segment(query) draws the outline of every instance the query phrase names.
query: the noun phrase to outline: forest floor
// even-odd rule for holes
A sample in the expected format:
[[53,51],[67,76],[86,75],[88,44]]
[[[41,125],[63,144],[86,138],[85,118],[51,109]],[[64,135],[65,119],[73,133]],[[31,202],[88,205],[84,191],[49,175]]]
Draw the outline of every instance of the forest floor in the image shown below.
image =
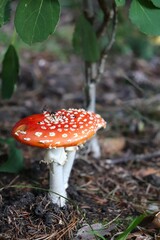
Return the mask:
[[[58,240],[83,239],[87,240],[102,239],[118,239],[118,234],[126,229],[131,222],[138,216],[144,213],[149,214],[140,225],[129,234],[127,239],[141,240],[160,239],[160,152],[159,148],[160,142],[160,128],[159,124],[160,118],[160,57],[155,57],[149,61],[138,59],[132,56],[120,56],[108,59],[106,69],[102,81],[97,84],[97,111],[107,122],[107,128],[98,132],[98,137],[102,152],[101,158],[97,159],[80,151],[76,159],[69,182],[68,195],[69,200],[66,208],[60,209],[49,201],[45,189],[48,189],[48,168],[44,163],[40,163],[44,155],[44,150],[26,146],[17,143],[17,147],[23,150],[25,166],[18,174],[0,173],[0,239],[25,240],[41,240],[53,239]],[[0,101],[0,127],[1,137],[6,138],[10,137],[10,133],[13,126],[19,119],[32,114],[42,112],[44,108],[54,111],[63,108],[82,108],[84,101],[83,86],[84,80],[82,63],[73,55],[66,61],[59,61],[50,52],[36,53],[30,53],[25,49],[21,55],[21,71],[19,83],[13,97],[9,100]],[[1,164],[7,157],[8,151],[7,144],[2,144],[0,152],[0,158]]]

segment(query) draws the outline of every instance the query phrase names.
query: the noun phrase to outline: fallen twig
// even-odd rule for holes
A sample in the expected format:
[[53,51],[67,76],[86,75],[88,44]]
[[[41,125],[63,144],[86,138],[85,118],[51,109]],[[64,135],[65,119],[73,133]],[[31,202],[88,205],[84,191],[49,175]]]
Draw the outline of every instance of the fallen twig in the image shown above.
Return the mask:
[[0,192],[1,191],[4,189],[11,187],[16,181],[19,177],[19,175],[17,175],[14,179],[13,178],[9,184],[4,186],[0,188]]
[[106,163],[109,164],[113,165],[116,164],[123,163],[131,161],[133,162],[137,162],[145,160],[145,161],[148,160],[152,158],[156,158],[160,157],[160,151],[156,151],[152,153],[142,154],[135,155],[125,156],[121,158],[115,159],[106,159]]

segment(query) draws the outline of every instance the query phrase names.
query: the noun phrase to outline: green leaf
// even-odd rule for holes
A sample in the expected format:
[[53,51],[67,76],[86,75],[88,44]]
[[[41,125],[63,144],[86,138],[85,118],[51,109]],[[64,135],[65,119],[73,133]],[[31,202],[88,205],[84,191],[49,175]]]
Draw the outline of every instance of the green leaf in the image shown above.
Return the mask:
[[60,11],[60,6],[58,0],[38,0],[34,1],[28,0],[20,0],[17,7],[15,17],[15,24],[16,30],[17,32],[24,42],[31,45],[31,44],[36,42],[40,42],[48,38],[49,35],[53,33],[55,29],[59,19]]
[[86,20],[86,19],[82,14],[82,17],[81,15],[76,23],[75,30],[73,36],[73,46],[76,53],[82,55],[83,59],[86,61],[91,62],[95,62],[99,60],[100,56],[100,51],[98,42],[95,31],[94,30],[90,23]]
[[9,0],[6,5],[5,9],[4,18],[4,23],[8,22],[10,20],[11,14],[11,1]]
[[139,29],[141,31],[146,34],[156,36],[156,35],[160,35],[160,29],[159,25],[160,21],[160,9],[155,7],[150,1],[146,0],[135,0],[131,2],[131,4],[129,12],[129,16],[133,24],[135,24]]
[[154,5],[159,8],[160,8],[160,0],[151,0]]
[[126,240],[128,235],[129,235],[131,231],[139,225],[146,216],[144,213],[143,215],[141,215],[135,218],[124,232],[118,236],[115,240]]
[[0,139],[0,141],[3,145],[4,143],[8,144],[8,159],[1,165],[0,166],[0,172],[17,173],[24,168],[23,154],[22,151],[16,148],[14,139],[12,138],[11,138],[4,140],[5,139]]
[[98,237],[98,239],[105,240],[107,239],[101,235],[98,231],[94,230],[92,232],[95,237]]
[[122,6],[124,6],[126,1],[127,0],[115,0],[117,7]]
[[1,0],[0,5],[0,27],[5,23],[6,19],[6,8],[9,0]]
[[5,54],[2,65],[2,70],[1,75],[2,81],[1,92],[2,98],[7,99],[11,97],[14,90],[14,88],[18,78],[19,69],[19,65],[18,56],[15,49],[13,45],[9,45],[9,46]]

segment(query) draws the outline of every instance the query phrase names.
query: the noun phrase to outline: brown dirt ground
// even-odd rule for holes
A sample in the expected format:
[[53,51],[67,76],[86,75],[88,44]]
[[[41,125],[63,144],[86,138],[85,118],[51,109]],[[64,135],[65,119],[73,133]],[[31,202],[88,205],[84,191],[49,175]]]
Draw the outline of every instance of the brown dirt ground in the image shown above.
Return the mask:
[[[47,192],[42,189],[48,189],[48,167],[38,162],[44,157],[44,150],[23,146],[17,142],[18,147],[24,150],[25,169],[18,174],[0,173],[0,239],[10,239],[17,240],[28,239],[32,240],[49,239],[70,239],[84,239],[77,236],[77,231],[85,224],[103,223],[105,227],[104,239],[114,239],[114,235],[124,230],[133,218],[147,211],[151,214],[151,218],[147,219],[143,226],[132,233],[128,239],[160,239],[159,227],[152,223],[154,216],[160,209],[160,196],[159,192],[160,184],[160,155],[158,151],[160,140],[159,118],[160,97],[159,93],[160,87],[159,77],[160,73],[160,58],[156,57],[149,62],[129,56],[121,56],[115,59],[109,59],[103,79],[97,86],[97,110],[108,123],[107,129],[100,131],[98,135],[102,151],[102,158],[94,159],[91,155],[87,156],[82,150],[78,155],[71,174],[68,195],[69,201],[66,208],[60,209],[48,201]],[[1,137],[9,137],[12,126],[21,118],[42,111],[44,106],[53,111],[62,108],[78,108],[83,106],[83,83],[82,64],[74,55],[66,62],[58,61],[49,53],[30,54],[26,51],[23,51],[21,62],[21,74],[19,83],[13,97],[7,101],[0,101],[0,125]],[[0,153],[0,162],[7,153],[7,149],[4,145]],[[26,186],[25,188],[11,187],[14,185]],[[101,239],[97,237],[92,236],[85,239]],[[38,188],[32,188],[28,185],[36,186]]]

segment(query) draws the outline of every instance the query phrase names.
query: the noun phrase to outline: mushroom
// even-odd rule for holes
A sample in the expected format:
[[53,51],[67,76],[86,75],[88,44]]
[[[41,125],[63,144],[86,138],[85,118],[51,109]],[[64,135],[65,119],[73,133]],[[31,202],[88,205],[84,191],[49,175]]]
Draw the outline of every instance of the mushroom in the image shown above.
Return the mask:
[[12,136],[21,143],[42,148],[46,148],[47,150],[43,161],[49,165],[50,172],[49,189],[50,187],[49,196],[52,202],[58,204],[61,208],[65,205],[67,196],[66,191],[68,185],[68,181],[72,167],[75,157],[77,147],[83,144],[94,135],[97,131],[99,129],[106,126],[106,123],[103,118],[99,115],[92,112],[88,112],[83,109],[73,109],[71,108],[67,110],[63,109],[53,113],[46,111],[40,114],[35,114],[27,117],[21,120],[16,123],[12,130]]

